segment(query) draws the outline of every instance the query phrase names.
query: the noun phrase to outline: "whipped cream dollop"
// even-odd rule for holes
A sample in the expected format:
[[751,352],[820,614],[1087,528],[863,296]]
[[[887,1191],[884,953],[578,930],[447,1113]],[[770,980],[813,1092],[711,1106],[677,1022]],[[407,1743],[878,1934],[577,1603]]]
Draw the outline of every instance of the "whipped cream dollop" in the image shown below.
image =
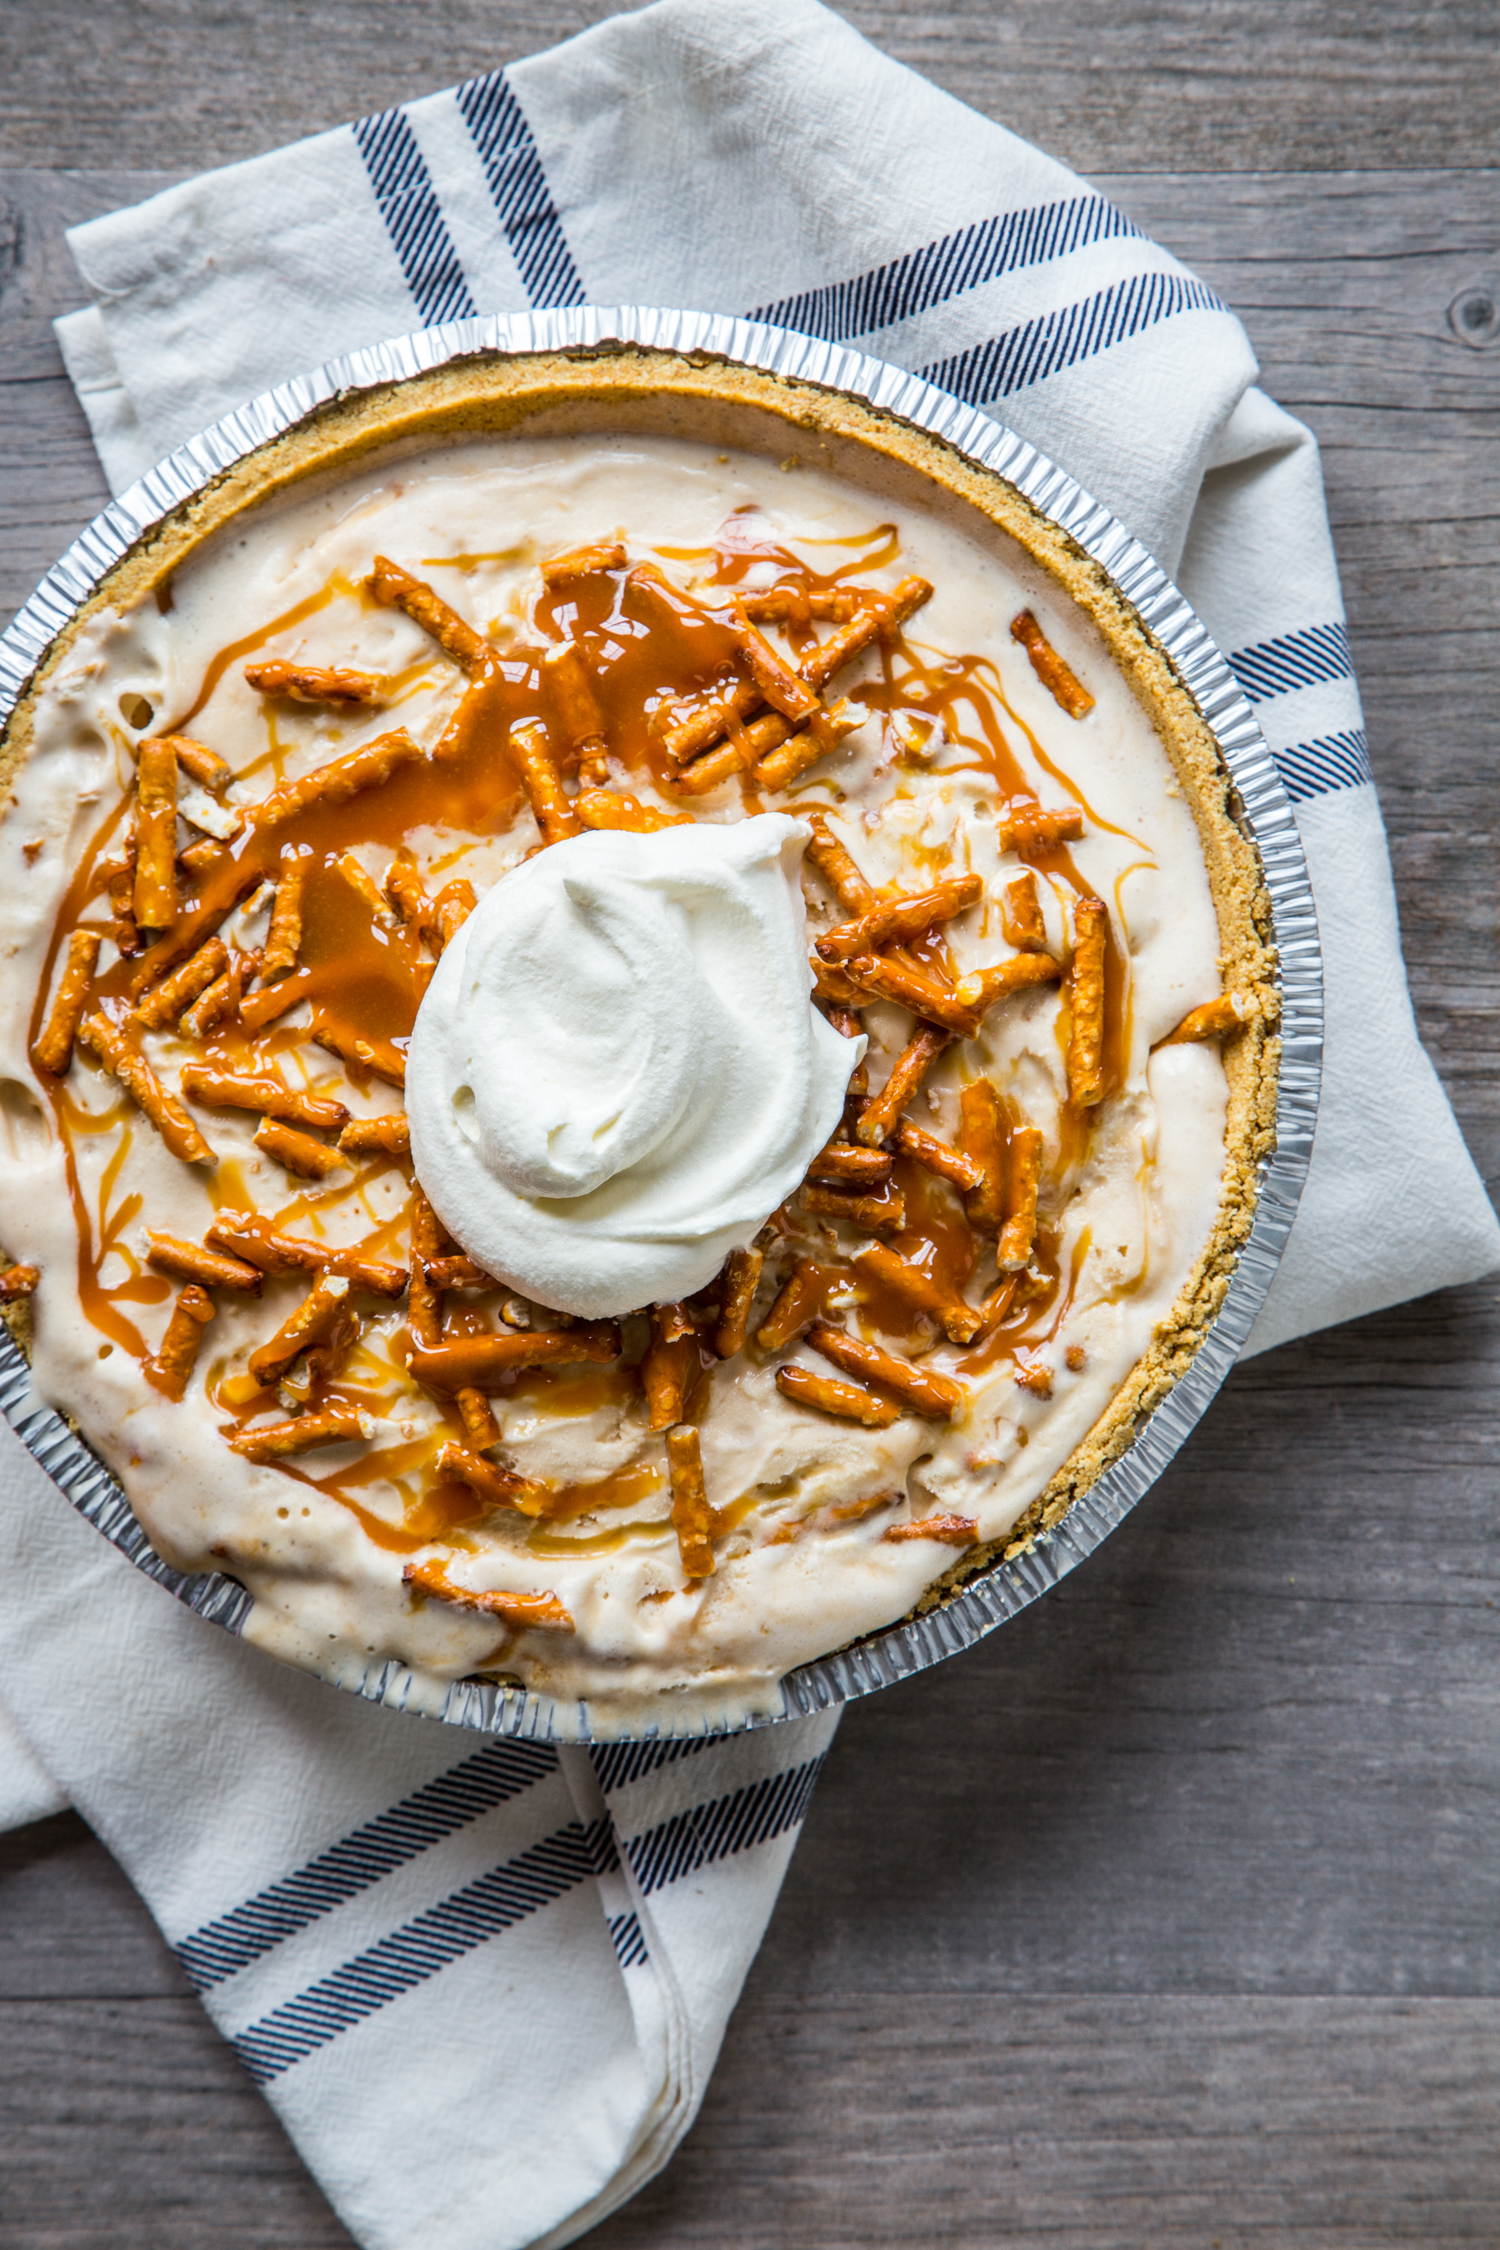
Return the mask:
[[495,884],[444,952],[416,1017],[405,1086],[416,1175],[446,1228],[478,1264],[541,1305],[594,1319],[685,1296],[702,1286],[796,1188],[839,1122],[849,1077],[866,1043],[843,1038],[813,1007],[799,866],[810,830],[779,813],[731,824],[588,833],[543,850]]

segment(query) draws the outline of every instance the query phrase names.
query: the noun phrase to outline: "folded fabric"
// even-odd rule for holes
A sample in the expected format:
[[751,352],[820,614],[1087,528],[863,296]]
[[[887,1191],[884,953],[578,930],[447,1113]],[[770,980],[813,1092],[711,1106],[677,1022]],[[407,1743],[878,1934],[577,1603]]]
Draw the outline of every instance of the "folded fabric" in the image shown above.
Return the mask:
[[[1256,1348],[1500,1263],[1500,1232],[1414,1030],[1312,438],[1259,392],[1244,330],[1209,290],[1064,168],[884,58],[814,0],[665,0],[529,62],[177,188],[70,236],[93,306],[57,324],[64,353],[116,489],[211,419],[322,359],[445,317],[594,301],[754,313],[912,367],[1020,429],[1108,502],[1181,578],[1256,704],[1298,812],[1319,905],[1330,996],[1327,1077],[1312,1179]],[[348,2225],[371,2250],[484,2250],[573,2239],[663,2163],[692,2117],[782,1875],[832,1723],[808,1722],[708,1746],[572,1751],[472,1739],[363,1705],[270,1665],[165,1600],[80,1521],[10,1441],[0,1522],[0,1819],[76,1803],[115,1851]]]

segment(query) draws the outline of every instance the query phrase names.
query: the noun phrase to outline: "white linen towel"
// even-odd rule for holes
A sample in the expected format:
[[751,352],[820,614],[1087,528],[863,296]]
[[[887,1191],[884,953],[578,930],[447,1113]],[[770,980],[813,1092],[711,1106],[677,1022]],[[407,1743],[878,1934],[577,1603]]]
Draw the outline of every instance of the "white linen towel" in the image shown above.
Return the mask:
[[[208,421],[323,358],[455,315],[594,301],[752,312],[912,367],[1011,424],[1078,476],[1173,568],[1255,702],[1297,810],[1318,903],[1328,982],[1328,1065],[1312,1177],[1255,1349],[1500,1264],[1500,1231],[1412,1024],[1385,840],[1366,755],[1313,439],[1260,392],[1245,332],[1209,290],[1070,172],[880,55],[814,0],[664,0],[510,69],[203,178],[75,230],[69,240],[95,304],[57,324],[65,357],[116,490]],[[495,2250],[574,2239],[662,2164],[691,2120],[780,1882],[832,1723],[816,1720],[708,1747],[561,1751],[472,1739],[361,1704],[271,1665],[165,1600],[75,1516],[13,1441],[6,1441],[0,1570],[0,1824],[74,1802],[117,1854],[350,2229],[373,2250]]]

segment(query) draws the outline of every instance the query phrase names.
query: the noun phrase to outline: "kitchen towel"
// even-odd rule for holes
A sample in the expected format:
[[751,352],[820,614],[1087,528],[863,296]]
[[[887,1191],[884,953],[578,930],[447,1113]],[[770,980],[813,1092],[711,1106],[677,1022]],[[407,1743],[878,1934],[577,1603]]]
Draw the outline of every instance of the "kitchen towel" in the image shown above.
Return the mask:
[[[1329,989],[1325,1090],[1309,1189],[1253,1349],[1492,1268],[1500,1232],[1411,1020],[1385,839],[1363,739],[1314,440],[1258,390],[1248,338],[1210,290],[1065,168],[883,57],[816,0],[664,0],[509,69],[175,188],[70,236],[93,305],[57,324],[64,353],[116,490],[209,420],[322,359],[443,318],[557,305],[653,303],[759,315],[911,367],[1017,428],[1105,500],[1180,578],[1254,702],[1296,807],[1317,897]],[[706,1747],[580,1751],[470,1741],[283,1674],[167,1601],[77,1520],[13,1443],[0,1529],[0,1819],[75,1802],[120,1858],[347,2223],[369,2250],[486,2250],[573,2239],[663,2162],[690,2120],[776,1893],[831,1725],[818,1720]],[[87,1678],[78,1669],[79,1601],[93,1616]]]

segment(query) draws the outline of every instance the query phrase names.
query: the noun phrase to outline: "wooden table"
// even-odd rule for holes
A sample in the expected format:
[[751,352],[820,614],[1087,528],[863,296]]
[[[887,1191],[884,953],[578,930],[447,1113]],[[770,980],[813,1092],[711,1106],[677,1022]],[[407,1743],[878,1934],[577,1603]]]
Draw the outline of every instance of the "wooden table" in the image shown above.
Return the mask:
[[[665,2177],[591,2239],[602,2250],[1043,2243],[1067,2250],[1500,2241],[1500,1575],[1494,1435],[1500,1332],[1493,1286],[1436,1297],[1281,1350],[1238,1373],[1162,1486],[1082,1573],[971,1656],[849,1714],[699,2123]],[[1500,88],[1492,4],[1233,0],[948,0],[942,9],[846,0],[842,11],[894,53],[1088,172],[1244,314],[1272,392],[1319,432],[1422,1029],[1483,1164],[1500,1167],[1494,777],[1500,348],[1482,349],[1484,291],[1500,289]],[[255,10],[183,0],[107,0],[46,12],[10,0],[0,23],[0,365],[4,402],[0,602],[9,612],[106,495],[46,320],[78,299],[60,227],[184,172],[270,145],[526,53],[610,12],[595,0],[265,1]],[[79,1820],[65,1815],[0,1843],[0,2237],[20,2250],[322,2250],[348,2240],[196,2003],[137,1900]]]

